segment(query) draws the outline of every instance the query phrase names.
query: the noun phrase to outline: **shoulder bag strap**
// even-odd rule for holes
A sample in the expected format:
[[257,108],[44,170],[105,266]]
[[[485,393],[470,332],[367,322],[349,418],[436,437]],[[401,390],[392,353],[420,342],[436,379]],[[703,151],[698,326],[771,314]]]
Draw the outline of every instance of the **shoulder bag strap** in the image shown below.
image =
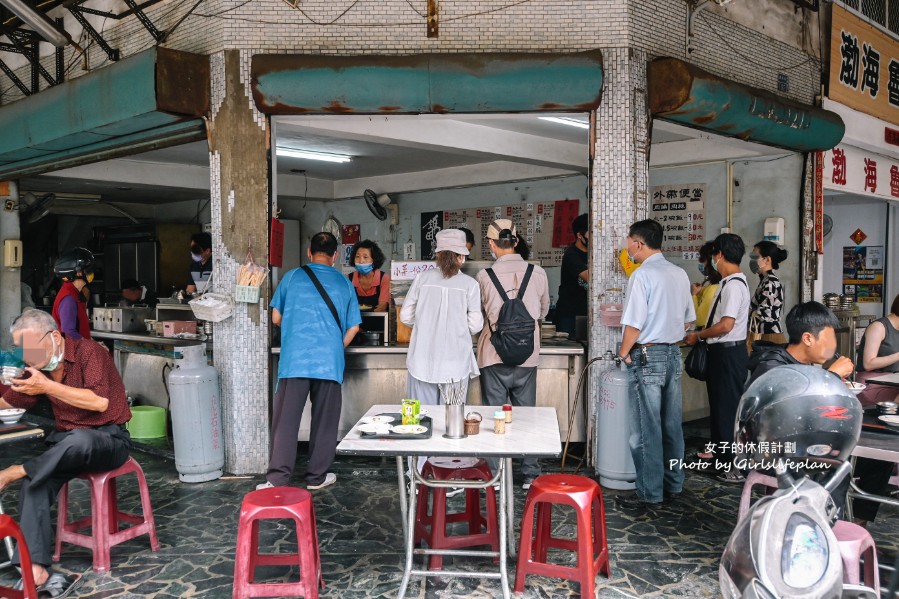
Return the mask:
[[518,291],[517,298],[522,300],[524,295],[532,273],[534,269],[534,264],[528,264],[524,277]]
[[488,275],[492,281],[500,296],[504,303],[508,301],[509,299],[505,291],[494,272],[492,268],[488,268],[484,270]]
[[[719,288],[719,291],[711,309],[709,316],[706,323],[705,328],[708,328],[712,322],[717,307],[723,294],[724,288],[726,281],[722,281]],[[740,280],[742,282],[746,285],[748,290],[748,285],[744,279],[737,278],[736,280]]]
[[304,265],[302,268],[306,273],[316,288],[327,305],[342,333],[343,330],[342,325],[336,309],[332,301],[316,276],[312,270],[308,265]]

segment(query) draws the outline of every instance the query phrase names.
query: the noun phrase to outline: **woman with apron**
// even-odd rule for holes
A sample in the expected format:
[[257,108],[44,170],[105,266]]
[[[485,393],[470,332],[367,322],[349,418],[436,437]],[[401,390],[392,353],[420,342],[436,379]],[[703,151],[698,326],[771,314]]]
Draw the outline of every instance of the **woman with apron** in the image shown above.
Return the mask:
[[360,309],[378,312],[387,312],[390,298],[390,275],[379,270],[385,261],[385,256],[378,246],[372,240],[362,240],[353,246],[350,257],[350,264],[357,270],[349,276],[356,293]]

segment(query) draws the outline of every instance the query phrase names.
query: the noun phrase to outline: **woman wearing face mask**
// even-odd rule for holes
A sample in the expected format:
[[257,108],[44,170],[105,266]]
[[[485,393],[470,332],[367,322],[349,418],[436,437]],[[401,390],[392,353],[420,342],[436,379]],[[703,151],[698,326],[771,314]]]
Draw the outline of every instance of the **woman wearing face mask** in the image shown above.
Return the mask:
[[64,282],[55,299],[52,311],[53,318],[56,322],[60,332],[68,338],[77,339],[91,339],[90,322],[84,297],[81,291],[94,279],[94,257],[91,252],[83,248],[76,247],[63,253],[54,265],[54,274]]
[[387,311],[390,298],[390,275],[379,270],[385,261],[385,256],[378,246],[372,240],[362,240],[354,245],[351,252],[350,265],[354,267],[356,271],[350,275],[350,279],[355,289],[360,308],[381,312]]
[[760,280],[752,299],[747,343],[750,351],[754,342],[761,340],[777,344],[785,344],[787,340],[780,322],[784,301],[784,291],[783,286],[774,272],[787,257],[787,250],[770,241],[759,241],[754,247],[749,259],[749,267],[752,272],[759,275]]
[[711,257],[714,252],[714,242],[708,241],[699,249],[698,265],[699,271],[704,277],[702,281],[691,285],[696,316],[696,328],[701,329],[706,326],[712,302],[722,277],[711,265]]

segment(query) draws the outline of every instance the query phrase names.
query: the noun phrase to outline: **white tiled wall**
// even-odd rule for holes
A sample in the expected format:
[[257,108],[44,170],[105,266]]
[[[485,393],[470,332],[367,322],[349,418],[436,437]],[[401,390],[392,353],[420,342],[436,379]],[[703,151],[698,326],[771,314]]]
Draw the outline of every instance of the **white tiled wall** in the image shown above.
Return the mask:
[[[268,463],[269,441],[268,310],[262,303],[250,304],[237,302],[233,316],[214,325],[214,363],[220,375],[224,435],[226,451],[225,471],[239,474],[264,472]],[[224,219],[223,210],[228,211],[233,202],[223,196],[221,173],[221,155],[214,151],[210,156],[211,202],[214,260],[213,291],[232,294],[239,266],[246,256],[231,256],[223,242],[222,233]],[[225,63],[220,52],[212,60],[212,98],[240,91],[226,89]],[[267,197],[264,190],[259,197]]]

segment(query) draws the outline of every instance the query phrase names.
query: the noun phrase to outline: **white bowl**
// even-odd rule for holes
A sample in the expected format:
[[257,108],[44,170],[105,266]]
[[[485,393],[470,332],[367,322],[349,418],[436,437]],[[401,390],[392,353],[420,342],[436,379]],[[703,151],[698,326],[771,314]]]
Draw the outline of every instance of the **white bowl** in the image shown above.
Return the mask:
[[6,409],[0,410],[0,422],[7,424],[14,424],[20,420],[21,416],[25,413],[25,409],[14,408],[12,409]]
[[866,389],[867,385],[860,383],[848,381],[847,380],[846,384],[849,389],[856,395],[858,395]]

